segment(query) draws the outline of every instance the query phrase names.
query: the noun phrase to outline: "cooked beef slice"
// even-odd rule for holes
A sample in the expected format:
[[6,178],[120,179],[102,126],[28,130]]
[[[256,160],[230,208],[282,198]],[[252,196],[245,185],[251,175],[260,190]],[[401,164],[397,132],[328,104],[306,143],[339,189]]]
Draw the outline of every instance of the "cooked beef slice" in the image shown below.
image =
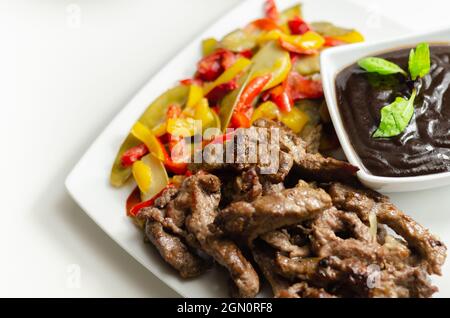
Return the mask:
[[256,127],[269,129],[274,128],[279,128],[280,149],[282,153],[286,153],[290,155],[294,161],[293,172],[298,174],[298,177],[308,180],[312,180],[320,182],[341,181],[341,182],[353,184],[357,183],[356,177],[356,173],[359,169],[346,162],[337,160],[333,158],[326,158],[318,153],[308,153],[306,149],[307,147],[306,143],[289,129],[280,123],[264,119],[260,119],[253,124]]
[[225,209],[220,212],[214,223],[226,234],[245,241],[250,247],[253,240],[260,235],[270,232],[283,227],[296,224],[308,219],[312,219],[322,211],[331,207],[331,200],[326,192],[320,189],[314,189],[308,184],[301,181],[295,188],[283,190],[282,192],[260,197],[251,203],[242,201],[232,203]]
[[155,222],[147,222],[145,228],[145,232],[148,238],[155,246],[164,260],[177,270],[182,278],[192,278],[201,275],[207,267],[205,261],[189,251],[188,247],[177,236],[167,233],[164,229],[161,223]]
[[387,198],[378,194],[373,191],[362,189],[356,189],[346,185],[336,183],[331,185],[329,191],[334,203],[337,207],[347,211],[352,211],[359,215],[361,219],[368,219],[369,213],[375,213],[379,223],[384,224],[393,230],[407,242],[410,249],[417,251],[422,257],[422,261],[426,264],[429,274],[441,274],[441,267],[444,263],[446,258],[446,247],[439,239],[422,226],[406,215],[389,202]]
[[199,174],[188,178],[184,181],[179,194],[175,200],[178,205],[189,211],[187,215],[185,224],[188,231],[193,234],[199,243],[203,251],[214,258],[217,262],[228,270],[238,291],[238,297],[254,297],[259,291],[259,278],[250,262],[246,259],[236,244],[231,240],[221,236],[210,230],[216,217],[220,199],[220,181],[216,176],[205,174]]
[[287,230],[277,230],[270,232],[266,233],[260,236],[261,239],[274,248],[284,253],[285,253],[291,257],[307,257],[310,253],[310,246],[300,246],[296,245],[292,238]]
[[305,149],[307,153],[309,153],[314,154],[319,153],[320,141],[321,143],[322,129],[323,131],[322,125],[317,125],[315,126],[311,125],[307,125],[303,130],[300,136],[304,140],[305,144]]
[[275,298],[281,298],[279,297],[288,298],[298,298],[298,296],[293,294],[289,297],[288,290],[291,284],[287,279],[277,274],[276,266],[274,258],[274,253],[270,251],[270,248],[256,244],[252,249],[252,254],[254,259],[262,273],[267,280],[271,286]]

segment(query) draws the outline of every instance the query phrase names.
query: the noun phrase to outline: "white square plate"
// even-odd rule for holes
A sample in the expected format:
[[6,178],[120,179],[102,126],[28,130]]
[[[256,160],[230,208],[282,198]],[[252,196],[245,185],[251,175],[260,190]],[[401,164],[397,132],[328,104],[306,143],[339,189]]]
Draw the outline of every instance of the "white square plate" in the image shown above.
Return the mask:
[[[219,38],[240,26],[244,26],[252,20],[262,16],[263,0],[247,0],[240,4],[197,38],[150,80],[109,125],[97,139],[78,163],[66,180],[66,187],[73,198],[96,223],[114,240],[131,255],[155,275],[181,295],[187,297],[228,297],[227,276],[214,269],[196,280],[181,280],[172,269],[164,263],[156,251],[149,244],[144,244],[142,235],[125,215],[125,202],[132,189],[131,185],[122,189],[115,189],[109,185],[109,175],[112,162],[121,143],[135,121],[154,98],[175,84],[177,80],[191,76],[194,71],[196,61],[200,58],[200,41],[204,38],[214,36]],[[368,9],[346,1],[324,0],[302,0],[304,7],[304,14],[307,21],[326,20],[339,25],[356,28],[363,33],[368,41],[380,40],[398,36],[408,31],[383,16],[376,16],[373,23]],[[406,211],[416,212],[412,215],[443,238],[445,242],[450,242],[446,229],[449,225],[448,218],[443,220],[445,206],[450,206],[449,190],[442,189],[432,192],[425,192],[418,195],[395,196],[393,201]],[[450,281],[441,279],[438,284],[443,295],[450,296]],[[279,8],[284,8],[294,4],[297,0],[278,0]],[[432,209],[432,203],[440,201],[440,208]],[[446,268],[443,274],[448,274]]]

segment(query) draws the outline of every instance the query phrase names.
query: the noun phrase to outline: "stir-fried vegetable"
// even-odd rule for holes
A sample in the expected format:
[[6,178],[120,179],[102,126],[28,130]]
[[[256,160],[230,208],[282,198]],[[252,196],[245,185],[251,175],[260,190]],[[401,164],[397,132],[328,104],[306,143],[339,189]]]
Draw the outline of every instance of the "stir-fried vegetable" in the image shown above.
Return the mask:
[[[202,57],[197,64],[196,72],[191,77],[180,81],[180,85],[168,91],[155,100],[133,126],[117,154],[111,173],[111,184],[118,187],[124,185],[131,175],[137,185],[137,189],[127,202],[128,215],[134,218],[142,207],[150,207],[165,188],[179,186],[190,173],[188,169],[188,162],[195,148],[218,143],[225,143],[233,138],[233,133],[226,133],[227,128],[246,128],[261,117],[280,121],[299,135],[324,126],[321,146],[331,148],[336,146],[335,135],[326,133],[331,127],[330,119],[323,97],[323,90],[319,75],[320,69],[319,57],[321,51],[333,46],[363,41],[363,36],[355,30],[337,27],[327,22],[309,23],[303,18],[301,5],[296,5],[281,11],[274,0],[266,0],[265,16],[252,21],[230,33],[221,39],[209,38],[202,42]],[[200,144],[194,143],[198,136],[205,138]],[[141,195],[140,201],[136,194]]]
[[[169,106],[173,104],[178,104],[182,105],[186,102],[188,94],[188,87],[184,86],[178,86],[172,89],[171,89],[163,94],[153,102],[139,119],[138,121],[150,129],[153,128],[165,120],[165,114]],[[141,142],[130,133],[121,146],[114,162],[110,177],[110,181],[113,186],[118,187],[124,185],[131,175],[131,168],[128,166],[122,166],[122,160],[123,154],[128,150],[141,144]]]

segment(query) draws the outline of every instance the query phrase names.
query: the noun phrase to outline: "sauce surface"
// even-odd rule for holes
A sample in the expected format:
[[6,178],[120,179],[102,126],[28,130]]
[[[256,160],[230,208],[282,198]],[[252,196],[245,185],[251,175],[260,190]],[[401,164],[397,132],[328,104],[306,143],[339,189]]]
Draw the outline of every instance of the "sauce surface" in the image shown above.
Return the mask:
[[[373,175],[395,177],[418,176],[450,171],[450,45],[430,46],[431,56],[431,70],[429,74],[415,82],[409,81],[402,75],[390,75],[386,76],[365,72],[356,64],[349,66],[338,74],[336,81],[337,100],[343,123],[352,144],[364,165]],[[410,98],[413,87],[417,89],[418,95],[414,103],[415,113],[411,122],[402,134],[393,138],[376,139],[371,136],[377,129],[381,119],[381,109],[394,101],[396,97]],[[408,61],[410,49],[402,49],[377,56],[384,58],[401,66],[404,70],[408,70]]]

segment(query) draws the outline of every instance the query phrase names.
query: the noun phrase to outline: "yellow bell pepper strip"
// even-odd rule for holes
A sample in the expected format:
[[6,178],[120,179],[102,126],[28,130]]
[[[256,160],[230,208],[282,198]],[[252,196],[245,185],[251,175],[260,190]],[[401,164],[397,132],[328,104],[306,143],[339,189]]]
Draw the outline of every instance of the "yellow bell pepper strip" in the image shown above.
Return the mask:
[[331,37],[327,37],[336,41],[340,41],[344,43],[349,43],[347,44],[355,43],[364,42],[364,37],[362,34],[355,30],[352,31],[344,35],[335,36]]
[[262,47],[254,57],[253,56],[252,63],[253,63],[251,68],[252,78],[262,76],[267,74],[271,74],[271,80],[266,85],[263,90],[264,91],[274,87],[283,82],[287,77],[291,69],[291,61],[290,54],[284,50],[275,42],[271,41]]
[[194,84],[190,86],[190,87],[188,99],[186,106],[186,108],[190,108],[195,106],[196,105],[202,100],[203,96],[203,90],[201,86]]
[[258,108],[257,107],[253,113],[251,120],[251,124],[252,124],[259,119],[264,118],[272,120],[280,120],[281,116],[280,110],[276,104],[270,101],[261,104]]
[[139,122],[137,122],[133,127],[131,132],[133,136],[134,136],[146,145],[147,148],[150,152],[153,155],[157,158],[162,161],[164,160],[164,154],[162,151],[157,138],[151,131],[151,130]]
[[[177,104],[182,105],[186,102],[189,90],[189,87],[181,85],[167,91],[159,97],[148,107],[139,120],[142,124],[151,129],[162,122],[164,120],[167,109],[171,104]],[[112,186],[119,187],[123,186],[132,174],[131,167],[124,167],[122,164],[122,157],[125,152],[130,149],[143,143],[140,141],[131,134],[129,134],[122,144],[117,154],[112,167],[110,177],[110,182]]]
[[213,110],[209,107],[208,99],[204,98],[195,106],[195,109],[193,118],[202,122],[202,126],[203,130],[204,130],[211,127],[215,125],[215,119]]
[[174,136],[185,137],[191,137],[195,135],[195,134],[199,132],[199,128],[196,124],[196,120],[192,118],[179,118],[175,119],[171,118],[167,120],[167,133],[168,133]]
[[209,38],[202,41],[202,52],[204,57],[205,57],[211,54],[217,49],[219,44],[217,40],[214,38]]
[[[141,162],[151,171],[151,181],[149,186],[146,190],[139,187],[141,190],[141,201],[147,201],[152,198],[156,195],[168,185],[169,179],[165,168],[163,162],[153,156],[150,154],[142,158]],[[145,185],[145,174],[142,177]],[[145,170],[142,171],[145,172]]]
[[132,169],[132,173],[135,180],[139,188],[142,193],[146,193],[149,191],[151,183],[152,178],[150,177],[152,176],[151,169],[146,164],[141,161],[138,161],[133,164]]
[[281,116],[281,122],[285,124],[288,127],[295,133],[300,133],[308,122],[309,120],[309,116],[304,112],[295,107],[288,113],[282,113]]
[[151,131],[156,137],[160,137],[166,134],[166,129],[167,125],[166,122],[163,122],[154,127]]
[[290,52],[300,54],[317,54],[319,49],[323,47],[325,43],[325,39],[319,34],[313,31],[309,31],[302,35],[282,35],[279,40],[282,47]]
[[214,81],[215,82],[205,84],[204,89],[204,95],[206,96],[215,88],[223,84],[225,84],[231,81],[238,75],[246,69],[251,63],[249,59],[240,57],[229,69],[228,69]]

